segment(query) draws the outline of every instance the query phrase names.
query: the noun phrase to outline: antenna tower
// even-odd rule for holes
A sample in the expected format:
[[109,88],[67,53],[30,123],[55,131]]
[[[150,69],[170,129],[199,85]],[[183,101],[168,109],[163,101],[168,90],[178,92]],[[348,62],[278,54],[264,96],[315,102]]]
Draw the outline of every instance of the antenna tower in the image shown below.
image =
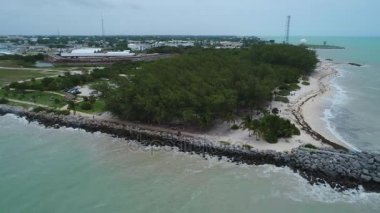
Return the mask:
[[289,38],[290,30],[290,26],[291,16],[287,16],[286,32],[285,43],[288,44],[289,44]]
[[102,34],[103,38],[105,35],[104,26],[104,22],[103,15],[101,17],[101,22]]

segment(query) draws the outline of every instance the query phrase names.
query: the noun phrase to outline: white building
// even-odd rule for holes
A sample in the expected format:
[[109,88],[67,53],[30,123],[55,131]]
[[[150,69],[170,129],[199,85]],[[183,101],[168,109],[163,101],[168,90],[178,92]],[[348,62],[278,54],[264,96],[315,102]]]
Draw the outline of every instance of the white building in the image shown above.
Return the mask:
[[130,43],[128,44],[128,48],[129,48],[134,51],[144,51],[144,50],[152,48],[153,47],[149,44],[141,43]]
[[61,53],[61,56],[64,57],[130,57],[136,55],[133,53],[129,51],[131,50],[127,50],[115,52],[102,52],[102,49],[98,48],[82,48],[84,49],[80,49],[72,50],[71,53]]

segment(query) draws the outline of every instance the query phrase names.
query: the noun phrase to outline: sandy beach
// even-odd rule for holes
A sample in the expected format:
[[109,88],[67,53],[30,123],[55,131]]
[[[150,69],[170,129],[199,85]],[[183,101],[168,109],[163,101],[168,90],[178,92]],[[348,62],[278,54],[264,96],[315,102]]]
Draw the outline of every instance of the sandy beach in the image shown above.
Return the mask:
[[225,123],[217,126],[205,134],[204,137],[215,142],[222,141],[226,141],[232,144],[248,144],[257,149],[262,150],[288,151],[304,144],[312,144],[318,147],[329,147],[330,145],[322,142],[321,138],[338,145],[351,149],[351,147],[333,135],[327,128],[327,124],[323,119],[323,114],[324,106],[328,103],[328,99],[332,97],[334,91],[330,84],[331,81],[338,73],[333,63],[322,59],[315,71],[309,78],[310,85],[306,85],[298,84],[301,88],[288,96],[289,102],[288,104],[280,102],[272,102],[271,108],[278,108],[280,111],[279,116],[291,120],[301,131],[301,135],[286,139],[282,139],[276,144],[270,144],[261,139],[249,136],[249,132],[245,130],[231,130],[229,124]]

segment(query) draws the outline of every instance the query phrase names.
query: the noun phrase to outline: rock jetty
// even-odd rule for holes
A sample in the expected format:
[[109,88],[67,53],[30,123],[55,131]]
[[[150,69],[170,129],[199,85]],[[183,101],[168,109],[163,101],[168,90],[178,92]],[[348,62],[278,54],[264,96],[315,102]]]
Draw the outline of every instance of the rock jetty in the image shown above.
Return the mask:
[[351,62],[347,64],[354,66],[361,67],[364,65],[362,65],[357,63],[353,63]]
[[0,105],[0,116],[10,113],[24,118],[31,122],[37,122],[45,127],[54,128],[67,127],[84,129],[89,132],[100,132],[109,134],[115,137],[136,140],[144,145],[151,146],[166,146],[177,147],[180,151],[195,154],[216,156],[220,158],[226,157],[235,163],[243,163],[251,165],[255,165],[270,164],[281,167],[287,166],[305,178],[312,184],[328,184],[332,187],[338,190],[357,188],[362,185],[366,191],[375,192],[380,192],[380,154],[376,153],[360,152],[353,152],[344,150],[330,149],[311,149],[303,147],[294,149],[290,152],[259,151],[245,147],[216,144],[201,138],[189,137],[173,134],[169,132],[160,131],[145,129],[135,126],[122,124],[116,122],[93,120],[93,119],[76,116],[68,116],[42,112],[37,113],[19,108],[4,105]]

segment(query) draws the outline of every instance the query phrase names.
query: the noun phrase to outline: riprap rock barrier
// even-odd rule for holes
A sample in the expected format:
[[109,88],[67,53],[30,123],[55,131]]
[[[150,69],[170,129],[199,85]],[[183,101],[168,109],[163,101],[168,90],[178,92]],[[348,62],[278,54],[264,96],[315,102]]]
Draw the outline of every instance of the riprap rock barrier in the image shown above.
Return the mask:
[[260,151],[239,146],[234,146],[219,144],[200,138],[177,135],[169,132],[146,129],[137,126],[103,120],[98,120],[77,116],[68,115],[68,116],[42,112],[34,112],[15,107],[4,105],[0,105],[0,115],[4,115],[10,113],[24,118],[31,122],[37,122],[45,127],[56,128],[64,127],[79,128],[93,133],[98,132],[109,134],[115,137],[124,138],[130,140],[135,140],[146,146],[164,146],[177,147],[179,151],[195,154],[216,156],[220,158],[224,157],[228,158],[231,162],[252,165],[270,164],[281,167],[287,166],[305,178],[312,184],[328,184],[336,189],[341,190],[356,188],[363,186],[365,190],[373,192],[380,192],[380,154],[376,153],[360,152],[354,152],[332,149],[312,149],[301,147],[288,152]]

